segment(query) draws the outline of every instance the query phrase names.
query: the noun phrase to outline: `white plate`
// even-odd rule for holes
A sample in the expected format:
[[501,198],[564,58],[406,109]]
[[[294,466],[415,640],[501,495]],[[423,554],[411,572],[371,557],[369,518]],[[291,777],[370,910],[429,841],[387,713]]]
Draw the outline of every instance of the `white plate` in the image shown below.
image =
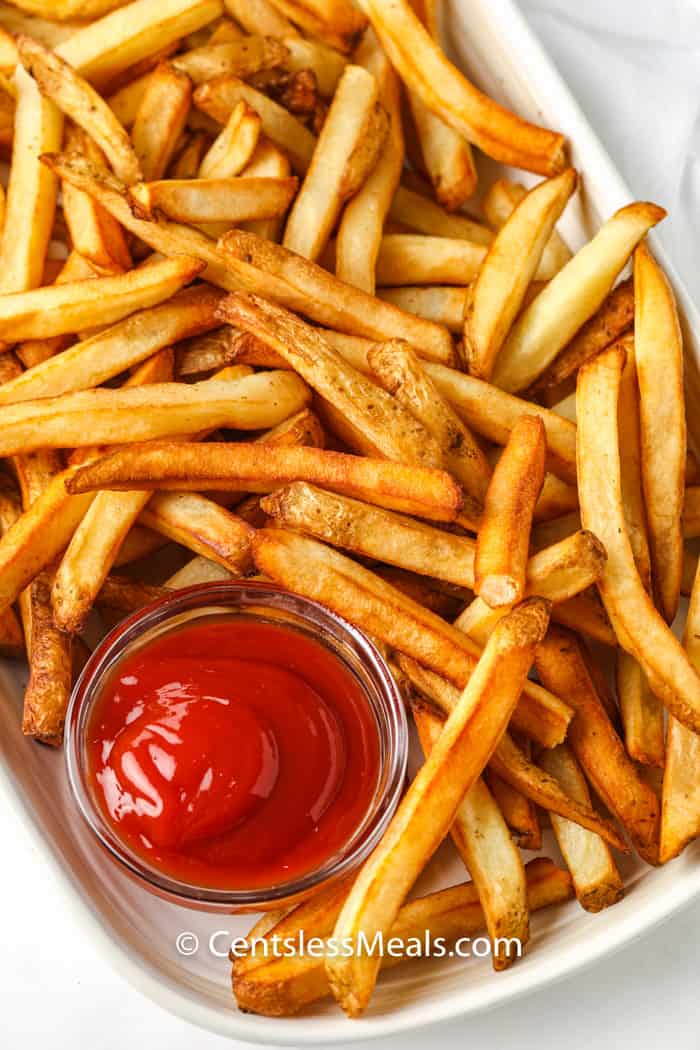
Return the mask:
[[[114,965],[145,994],[190,1022],[234,1038],[270,1044],[327,1044],[388,1035],[490,1007],[563,977],[647,931],[700,892],[700,846],[689,848],[681,858],[656,871],[631,860],[623,865],[628,890],[624,901],[600,915],[588,915],[575,902],[533,916],[533,936],[526,957],[506,973],[494,974],[487,960],[440,960],[405,964],[381,979],[370,1009],[362,1020],[350,1022],[328,1001],[308,1015],[288,1020],[262,1018],[237,1012],[230,994],[228,961],[213,957],[205,947],[211,932],[227,929],[232,937],[246,932],[250,919],[203,915],[157,900],[134,884],[91,840],[69,795],[61,756],[22,738],[20,728],[21,681],[9,665],[0,668],[0,692],[6,694],[0,708],[0,767],[5,797],[24,814],[51,874],[65,886],[67,905],[73,907],[77,922],[90,926]],[[573,163],[584,175],[582,202],[567,219],[564,232],[575,246],[617,208],[632,198],[559,76],[510,0],[454,0],[447,4],[445,36],[455,58],[484,89],[525,116],[565,131],[573,145]],[[700,317],[678,280],[674,281],[684,315],[688,346],[695,361],[699,360]],[[447,846],[439,853],[429,888],[464,880],[464,871]],[[174,942],[178,933],[185,930],[197,933],[204,947],[189,959],[178,955]],[[558,857],[549,841],[544,852]]]

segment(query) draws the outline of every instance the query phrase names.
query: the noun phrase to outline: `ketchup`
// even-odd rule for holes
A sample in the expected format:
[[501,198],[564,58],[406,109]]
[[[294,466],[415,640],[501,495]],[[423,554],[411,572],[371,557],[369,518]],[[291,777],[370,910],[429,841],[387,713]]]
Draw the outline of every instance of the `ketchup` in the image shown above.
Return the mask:
[[88,774],[95,797],[113,831],[133,852],[170,877],[199,886],[232,889],[270,887],[315,870],[347,844],[369,810],[378,781],[379,739],[376,720],[359,682],[330,650],[301,631],[256,620],[220,615],[202,617],[170,631],[122,658],[112,671],[94,705],[87,733]]

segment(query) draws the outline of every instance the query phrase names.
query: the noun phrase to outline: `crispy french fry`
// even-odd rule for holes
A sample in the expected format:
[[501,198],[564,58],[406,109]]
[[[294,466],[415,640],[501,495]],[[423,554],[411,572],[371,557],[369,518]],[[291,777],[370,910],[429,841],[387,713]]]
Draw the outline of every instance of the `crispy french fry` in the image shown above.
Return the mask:
[[172,347],[166,347],[156,353],[141,364],[133,368],[129,377],[123,383],[123,387],[142,386],[148,383],[159,383],[171,381],[174,374],[175,356]]
[[413,12],[407,0],[363,0],[363,9],[370,19],[383,46],[407,87],[414,92],[428,108],[462,136],[498,161],[549,175],[559,173],[565,166],[565,143],[562,135],[527,123],[505,109],[476,89],[449,61]]
[[[333,48],[319,42],[297,36],[285,37],[282,41],[288,52],[283,63],[286,69],[292,72],[299,72],[303,70],[312,70],[315,76],[320,94],[327,98],[332,98],[347,63],[346,57]],[[356,53],[354,60],[363,65]]]
[[126,2],[126,0],[18,0],[16,6],[30,14],[53,21],[67,21],[85,19],[85,20],[98,18]]
[[560,690],[577,712],[569,726],[568,741],[596,792],[626,829],[637,851],[650,864],[658,863],[659,804],[656,795],[640,777],[628,756],[599,698],[579,643],[572,633],[560,627],[550,627],[547,637],[539,646],[535,658],[535,665],[540,679],[548,688]]
[[106,97],[106,101],[121,124],[128,129],[132,128],[153,74],[152,70],[130,81]]
[[270,69],[282,65],[288,57],[289,51],[282,42],[271,37],[256,35],[252,35],[229,41],[204,45],[185,52],[172,59],[174,67],[184,73],[196,84],[202,83],[226,75],[233,75],[245,79],[260,71]]
[[697,485],[686,488],[685,493],[683,516],[682,520],[683,528],[683,533],[686,538],[694,538],[700,536],[700,486]]
[[[31,368],[71,345],[74,340],[72,334],[65,334],[44,339],[23,341],[16,348],[16,356],[26,368]],[[97,276],[97,272],[87,260],[76,252],[72,251],[54,281],[59,284],[68,283],[78,280],[87,280]]]
[[469,142],[433,112],[415,92],[409,90],[407,95],[423,162],[439,202],[450,211],[455,211],[475,193],[477,182],[477,173]]
[[377,290],[378,297],[410,313],[444,326],[454,333],[460,333],[462,328],[467,289],[455,286],[406,286],[404,287],[385,287]]
[[614,287],[596,312],[583,326],[539,377],[532,388],[533,392],[543,391],[556,386],[576,373],[581,365],[621,337],[631,328],[634,318],[634,294],[632,278],[628,278]]
[[52,746],[57,746],[61,744],[64,722],[72,684],[71,640],[53,624],[51,611],[50,596],[51,583],[49,574],[41,573],[30,585],[31,616],[30,675],[24,698],[22,732]]
[[532,802],[496,774],[489,770],[484,775],[484,780],[517,846],[521,849],[539,850],[542,846],[542,833],[536,809]]
[[168,173],[172,178],[193,178],[197,176],[201,163],[209,144],[209,140],[204,132],[194,132],[189,134],[184,146],[169,166]]
[[[461,688],[465,685],[481,653],[480,648],[467,637],[368,570],[316,541],[281,530],[266,529],[258,532],[254,541],[254,556],[259,571],[279,583],[331,607],[392,647],[412,657]],[[526,682],[521,700],[514,715],[514,726],[545,746],[553,746],[565,737],[570,712],[566,704],[533,682]]]
[[249,33],[260,33],[277,38],[296,36],[298,32],[292,23],[280,13],[270,0],[224,0],[224,7],[239,24]]
[[173,156],[190,112],[192,89],[191,81],[171,63],[163,61],[148,76],[147,83],[133,120],[132,141],[139,164],[142,178],[146,180],[156,180],[163,177]]
[[177,435],[225,426],[241,429],[258,429],[273,426],[300,410],[308,402],[308,389],[297,376],[287,372],[268,372],[249,376],[235,381],[217,381],[188,385],[173,383],[155,384],[143,389],[101,389],[85,391],[8,406],[3,412],[5,424],[0,441],[0,455],[12,455],[38,448],[67,447],[77,448],[99,444],[117,444]]
[[484,513],[478,532],[475,556],[475,591],[488,605],[495,607],[512,605],[524,596],[532,517],[544,478],[545,434],[544,426],[538,417],[525,417],[516,424],[494,472],[485,498]]
[[475,244],[489,245],[493,241],[494,235],[487,227],[461,213],[450,213],[426,196],[401,184],[397,189],[389,213],[390,220],[411,228],[420,233],[428,236],[470,241]]
[[233,575],[240,576],[250,567],[251,551],[251,541],[254,531],[247,523],[212,500],[193,492],[158,492],[150,500],[142,512],[140,519],[141,523],[183,545],[197,554],[213,560],[227,568]]
[[635,354],[640,397],[641,469],[651,555],[653,588],[658,608],[669,624],[675,619],[679,601],[683,554],[682,516],[686,462],[686,427],[683,376],[683,346],[674,295],[667,278],[645,245],[641,244],[635,252],[634,267],[635,320],[634,325]]
[[[525,873],[523,863],[498,806],[482,778],[478,776],[458,806],[450,831],[454,842],[477,888],[492,945],[492,964],[495,970],[504,969],[518,957],[509,953],[514,938],[522,947],[530,936]],[[412,710],[426,761],[436,746],[443,731],[442,721],[423,705],[414,704]]]
[[60,148],[63,129],[63,116],[51,101],[42,96],[34,79],[18,64],[14,76],[17,98],[12,158],[7,194],[5,219],[0,248],[0,294],[25,291],[39,286],[42,281],[44,263],[53,225],[57,190],[57,177],[43,166],[39,159],[44,152]]
[[331,46],[345,52],[352,50],[355,40],[367,22],[356,7],[341,0],[270,0],[277,8],[308,35],[319,38]]
[[[524,198],[529,191],[522,185],[503,178],[493,182],[484,195],[482,202],[482,209],[485,217],[490,226],[498,230],[504,225],[514,209]],[[546,279],[551,279],[571,258],[573,254],[555,228],[543,252],[540,268]]]
[[237,77],[227,76],[200,85],[193,94],[196,106],[220,124],[226,125],[237,104],[242,101],[259,116],[264,134],[279,147],[287,153],[294,168],[300,174],[305,174],[311,162],[316,144],[315,136],[297,119],[283,107]]
[[443,237],[433,237],[420,234],[388,234],[383,237],[379,249],[376,266],[376,280],[379,285],[450,284],[464,285],[472,281],[481,266],[487,250],[485,245],[469,241]]
[[483,379],[490,379],[498,354],[523,303],[526,291],[535,274],[555,224],[576,188],[577,174],[572,168],[556,177],[540,183],[516,206],[489,249],[469,294],[464,324],[465,350],[471,373]]
[[611,345],[625,351],[626,357],[621,379],[618,400],[618,421],[621,491],[626,527],[635,562],[641,579],[646,589],[651,592],[651,564],[641,470],[641,446],[639,390],[634,349],[634,339],[630,336]]
[[575,510],[578,506],[578,494],[575,486],[566,483],[551,473],[545,474],[543,486],[536,504],[533,517],[534,522],[556,519]]
[[[526,679],[536,646],[546,631],[548,619],[547,603],[540,599],[528,599],[500,622],[482,655],[464,691],[426,761],[409,788],[378,847],[364,865],[342,909],[333,932],[357,945],[360,932],[371,938],[379,931],[386,934],[397,916],[404,898],[451,824],[463,797],[481,774],[508,723]],[[379,959],[357,951],[351,957],[326,959],[326,971],[334,996],[351,1017],[361,1014],[369,1002],[379,969]]]
[[531,385],[582,326],[598,310],[637,244],[651,228],[664,218],[666,211],[653,204],[638,202],[620,209],[601,228],[591,241],[574,256],[521,315],[510,332],[496,362],[493,378],[495,384],[509,391],[519,391]]
[[240,340],[240,334],[235,332],[229,325],[204,334],[183,340],[177,347],[177,375],[180,379],[192,376],[197,376],[230,365],[237,360],[237,345]]
[[198,174],[201,179],[230,178],[239,174],[251,160],[259,140],[261,128],[261,119],[257,112],[248,105],[244,100],[240,100],[234,107],[229,118],[224,127],[202,159]]
[[169,180],[138,184],[132,187],[129,195],[143,218],[155,218],[159,212],[180,222],[193,224],[222,222],[229,225],[247,220],[275,218],[284,214],[296,193],[297,179],[293,178],[200,178],[188,180]]
[[201,555],[197,555],[166,580],[164,586],[171,589],[178,589],[199,584],[231,579],[232,575],[230,569]]
[[[550,818],[557,842],[571,874],[577,898],[584,909],[591,912],[597,912],[618,902],[624,895],[623,883],[608,846],[598,835],[552,812]],[[543,751],[539,760],[542,768],[560,783],[568,795],[587,806],[591,805],[590,793],[584,776],[569,748],[563,744],[554,749]]]
[[[305,1007],[329,994],[329,987],[322,958],[306,955],[266,961],[251,971],[240,966],[250,957],[235,960],[233,968],[233,991],[240,1008],[268,1016],[293,1016]],[[433,938],[442,937],[450,943],[461,937],[472,935],[485,927],[485,918],[474,882],[470,882],[409,901],[401,909],[388,935],[400,937],[406,944],[412,938],[424,939],[428,930]],[[556,867],[548,858],[538,858],[526,864],[527,902],[530,911],[567,900],[572,896],[570,876]],[[342,900],[330,902],[323,917],[324,925],[328,918],[335,918],[342,904]],[[381,959],[382,970],[398,964],[406,957],[387,955]],[[283,925],[272,927],[267,933],[287,933]],[[315,935],[318,929],[307,922],[302,928]],[[292,919],[302,906],[291,913]]]
[[687,728],[700,730],[700,678],[672,633],[654,607],[640,579],[627,533],[622,502],[618,429],[618,396],[624,363],[624,351],[608,349],[584,365],[579,374],[577,389],[579,498],[583,525],[595,533],[606,548],[608,559],[598,587],[620,643],[640,664],[654,693]]
[[[248,178],[267,178],[288,179],[291,174],[291,165],[286,155],[268,139],[263,138],[258,144],[250,161],[241,172],[242,176]],[[260,237],[279,242],[281,238],[285,219],[281,218],[257,220],[240,224],[241,228],[249,231]]]
[[104,331],[31,368],[0,387],[0,404],[4,405],[37,398],[51,397],[97,386],[149,357],[162,348],[180,340],[212,328],[217,324],[214,312],[222,294],[206,286],[198,286],[187,290],[165,303],[136,313]]
[[663,706],[652,693],[643,670],[635,659],[621,648],[616,655],[616,686],[627,751],[634,760],[643,764],[663,768],[665,751]]
[[152,602],[168,596],[170,590],[164,587],[156,586],[133,580],[129,577],[112,574],[106,578],[97,598],[97,604],[108,609],[124,613],[130,613],[141,609]]
[[386,112],[379,102],[379,87],[377,79],[362,66],[348,65],[344,71],[318,140],[305,178],[289,216],[283,242],[286,248],[314,261],[322,252],[339,215],[342,205],[360,189],[377,162],[389,130],[389,122]]
[[160,534],[137,524],[129,532],[115,558],[114,568],[118,568],[147,558],[167,545],[167,539]]
[[376,567],[376,574],[408,597],[439,615],[444,619],[451,620],[456,616],[462,603],[461,588],[457,587],[453,590],[441,581],[432,577],[426,578],[406,570],[389,566]]

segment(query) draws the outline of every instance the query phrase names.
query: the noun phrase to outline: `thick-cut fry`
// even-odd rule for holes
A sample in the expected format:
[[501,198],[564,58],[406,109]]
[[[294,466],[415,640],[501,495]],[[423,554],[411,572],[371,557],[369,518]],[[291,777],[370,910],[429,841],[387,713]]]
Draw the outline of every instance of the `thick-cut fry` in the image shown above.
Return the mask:
[[[241,336],[230,325],[205,334],[186,339],[178,344],[177,351],[177,375],[179,379],[203,374],[232,364],[238,360],[237,349]],[[243,364],[236,367],[248,367]]]
[[321,334],[287,311],[256,296],[246,296],[234,293],[221,302],[218,313],[221,319],[252,333],[283,356],[288,362],[320,395],[328,400],[353,427],[357,428],[377,454],[402,462],[434,467],[443,466],[443,453],[437,442],[417,419],[396,400],[350,366],[323,338]]
[[16,6],[32,15],[38,16],[53,21],[89,20],[101,17],[117,7],[125,4],[128,0],[15,0]]
[[194,94],[195,104],[209,116],[221,124],[226,125],[237,104],[242,101],[258,114],[265,135],[288,154],[292,165],[299,174],[304,174],[310,165],[316,144],[316,138],[304,125],[283,107],[237,77],[227,76],[199,85]]
[[[484,769],[515,708],[531,664],[535,648],[544,635],[548,620],[547,603],[540,599],[528,599],[500,622],[482,655],[462,695],[426,761],[409,788],[381,842],[361,870],[340,913],[333,934],[340,939],[348,936],[356,947],[361,932],[370,939],[379,931],[386,933],[397,916],[403,900],[450,825],[462,799]],[[351,957],[326,959],[326,969],[332,991],[341,1006],[353,1017],[361,1014],[369,1002],[379,969],[379,959],[356,950]]]
[[252,158],[259,140],[261,125],[260,116],[244,100],[237,103],[223,129],[202,159],[198,174],[202,179],[227,179],[239,174]]
[[29,657],[30,675],[24,698],[22,732],[52,746],[59,746],[62,739],[63,725],[71,691],[72,679],[71,640],[53,624],[50,600],[51,580],[48,573],[41,573],[32,583],[29,590],[31,607],[31,640],[29,644]]
[[617,284],[604,300],[597,312],[587,321],[542,374],[532,387],[533,392],[545,391],[549,388],[557,386],[576,373],[581,365],[614,342],[629,330],[633,324],[635,308],[632,277]]
[[129,185],[141,178],[140,166],[127,132],[119,122],[108,105],[86,80],[56,53],[49,50],[29,37],[19,36],[17,42],[21,61],[28,72],[35,78],[43,95],[51,99],[62,112],[68,116],[94,140],[105,155],[117,176]]
[[423,357],[447,363],[451,361],[453,354],[449,333],[440,326],[413,316],[340,281],[315,264],[282,248],[240,231],[233,231],[225,236],[220,246],[233,258],[246,260],[253,266],[274,278],[281,288],[275,300],[309,317],[317,323],[347,333],[381,341],[392,338],[402,339],[414,346]]
[[635,316],[634,329],[635,354],[640,398],[641,468],[651,555],[653,588],[657,606],[666,620],[671,624],[678,610],[683,556],[682,516],[686,462],[686,427],[683,376],[683,346],[675,299],[668,279],[643,243],[635,251],[634,272]]
[[0,254],[0,294],[25,291],[39,286],[42,281],[45,258],[54,218],[58,179],[39,160],[44,152],[60,148],[63,129],[63,117],[55,105],[41,95],[37,83],[19,64],[13,77],[17,93],[13,147]]
[[523,303],[526,291],[534,276],[554,226],[576,188],[577,176],[572,168],[557,177],[540,183],[518,204],[490,247],[469,294],[464,324],[465,351],[471,373],[489,381],[498,354]]
[[454,212],[474,194],[477,183],[477,173],[470,145],[463,137],[427,107],[421,98],[414,91],[408,91],[408,99],[420,149],[420,154],[438,200],[447,209]]
[[531,385],[581,327],[598,310],[637,244],[651,228],[664,218],[666,212],[655,204],[637,202],[620,209],[547,285],[515,323],[499,355],[493,375],[495,385],[510,391],[519,391]]
[[621,648],[616,655],[616,688],[627,751],[635,761],[660,768],[664,767],[665,744],[664,739],[664,707],[652,693],[643,670],[635,659]]
[[155,180],[163,177],[173,156],[186,123],[191,104],[192,86],[188,77],[176,69],[171,63],[161,62],[148,77],[147,84],[133,121],[132,138],[134,148],[144,180]]
[[[233,991],[240,1008],[255,1013],[271,1016],[293,1016],[305,1007],[329,994],[329,987],[322,958],[309,954],[275,959],[268,959],[251,971],[241,966],[248,958],[235,960],[233,970]],[[400,938],[402,944],[412,943],[413,938],[423,941],[428,930],[433,941],[440,936],[448,943],[476,933],[485,927],[485,918],[474,882],[469,882],[412,900],[401,908],[388,936]],[[571,880],[568,874],[559,869],[547,858],[536,858],[525,866],[527,885],[527,904],[530,911],[567,900],[572,896]],[[382,970],[393,967],[409,956],[385,954],[381,959]],[[335,920],[342,904],[342,898],[324,911],[323,922]],[[302,927],[314,936],[318,933],[317,928],[307,923]],[[267,935],[284,931],[282,926],[275,926],[267,931]],[[290,913],[293,919],[299,909]]]
[[158,492],[151,499],[141,514],[140,521],[148,527],[187,547],[195,553],[215,561],[225,567],[236,576],[242,575],[250,566],[251,554],[251,541],[254,531],[247,523],[212,500],[196,493]]
[[579,372],[577,391],[579,493],[583,526],[596,534],[606,548],[608,559],[598,586],[621,645],[639,661],[654,693],[682,723],[691,729],[700,730],[700,677],[688,660],[687,656],[653,605],[641,581],[627,534],[622,503],[618,430],[618,398],[625,352],[610,348],[587,363]]
[[[305,70],[312,70],[315,76],[320,94],[327,98],[332,97],[347,63],[347,58],[334,49],[314,40],[304,39],[300,36],[292,37],[286,36],[282,41],[288,52],[283,64],[291,72],[299,72]],[[354,60],[362,65],[356,51]]]
[[[481,653],[481,649],[466,636],[410,599],[376,575],[342,555],[312,540],[281,530],[266,529],[258,532],[254,542],[254,555],[259,571],[284,586],[322,602],[394,648],[412,657],[461,688],[465,685]],[[544,746],[551,746],[563,740],[571,712],[567,705],[532,681],[524,685],[523,695],[514,715],[513,725]]]
[[682,522],[683,526],[683,533],[686,538],[695,538],[700,536],[700,486],[689,486],[685,491],[685,496]]
[[167,48],[170,44],[216,19],[222,12],[221,0],[160,0],[155,6],[151,0],[136,0],[110,13],[74,33],[56,48],[57,53],[95,87],[101,88],[125,70]]
[[493,241],[494,235],[487,227],[461,213],[450,213],[426,196],[401,184],[397,189],[389,213],[390,220],[411,228],[422,234],[434,237],[441,237],[469,241],[475,244],[489,245]]
[[489,605],[495,607],[512,605],[524,596],[526,581],[526,572],[533,513],[544,480],[545,430],[540,418],[532,416],[521,419],[514,428],[504,451],[496,467],[485,497],[484,514],[478,532],[475,557],[475,592]]
[[[74,340],[71,334],[62,335],[43,339],[24,341],[16,347],[16,355],[26,368],[31,368],[71,345]],[[56,284],[68,283],[78,280],[84,280],[96,277],[97,273],[90,263],[74,250],[68,257],[55,280]]]
[[467,289],[456,286],[406,286],[404,287],[383,287],[376,292],[379,298],[415,315],[444,326],[454,333],[461,333],[467,293]]
[[[97,488],[159,488],[171,490],[189,489],[264,492],[298,480],[304,480],[399,510],[440,521],[452,521],[457,514],[460,496],[458,487],[445,472],[417,467],[408,467],[385,460],[360,457],[314,448],[292,447],[270,447],[270,441],[263,443],[208,444],[199,446],[183,444],[150,444],[114,452],[99,460],[93,470],[88,464],[75,483],[75,488],[85,491]],[[229,386],[231,390],[260,377],[256,376]],[[208,382],[207,389],[224,385],[213,380]]]
[[479,271],[487,250],[485,245],[446,237],[432,237],[419,234],[387,234],[382,239],[377,258],[376,279],[379,285],[437,284],[441,283],[463,285],[470,283]]
[[97,386],[149,357],[162,348],[180,340],[208,330],[217,324],[215,311],[222,294],[206,286],[199,286],[188,290],[158,306],[140,311],[102,332],[50,358],[0,386],[0,404],[4,405],[37,398],[49,397]]
[[[511,939],[516,939],[522,948],[529,938],[529,928],[525,871],[519,851],[512,840],[504,818],[483,779],[478,777],[460,803],[450,830],[452,838],[477,888],[492,945],[492,964],[495,970],[505,969],[518,956],[509,952],[513,945]],[[438,742],[443,730],[442,720],[423,705],[414,704],[412,710],[426,761]]]
[[[482,209],[489,225],[498,230],[504,225],[514,209],[524,198],[528,191],[523,185],[504,179],[499,179],[492,183],[484,195],[482,202]],[[572,257],[572,253],[555,228],[543,252],[540,269],[547,279],[553,277]]]
[[183,256],[150,264],[122,275],[50,286],[2,296],[0,300],[0,339],[30,339],[45,338],[116,322],[138,309],[150,307],[169,298],[201,272],[204,264],[200,260]]
[[637,851],[650,864],[658,863],[659,804],[653,790],[642,780],[624,748],[599,698],[579,643],[572,633],[560,627],[550,627],[547,637],[538,647],[535,663],[539,678],[548,688],[559,690],[577,711],[570,725],[567,739],[593,788],[608,808],[621,822],[629,834]]
[[378,102],[379,86],[375,77],[361,66],[348,65],[344,71],[320,135],[305,178],[288,219],[283,242],[286,248],[314,261],[322,252],[339,215],[342,205],[359,190],[376,163],[389,131],[389,123],[386,112]]
[[[607,844],[596,834],[552,812],[550,818],[557,842],[571,874],[577,898],[584,909],[591,912],[597,912],[618,902],[624,895],[623,883]],[[585,779],[575,759],[567,746],[563,744],[554,749],[543,751],[539,760],[542,768],[559,782],[568,795],[587,806],[591,805],[590,793]]]
[[309,400],[308,388],[298,377],[288,372],[266,372],[229,382],[218,380],[189,385],[174,383],[155,384],[142,389],[97,389],[8,406],[3,411],[4,426],[0,436],[0,455],[12,455],[38,448],[67,447],[77,448],[99,444],[118,444],[197,432],[222,426],[240,429],[258,429],[273,426],[299,411]]
[[169,166],[168,173],[172,178],[193,178],[197,176],[201,163],[209,144],[209,140],[204,132],[196,132],[189,135],[183,148]]
[[342,0],[272,0],[273,5],[277,8],[308,35],[319,38],[340,51],[347,52],[351,50],[359,34],[367,22],[354,5]]
[[411,9],[407,0],[363,0],[362,5],[393,64],[407,87],[418,95],[426,106],[457,132],[496,160],[547,175],[557,174],[566,166],[565,143],[562,135],[530,124],[503,108],[474,87],[445,56]]
[[277,38],[283,38],[297,35],[297,31],[293,24],[278,11],[271,0],[224,0],[224,7],[239,24],[249,33],[260,33]]
[[[291,174],[291,165],[286,155],[268,139],[263,138],[258,144],[250,161],[241,172],[242,177],[249,178],[265,178],[288,179]],[[281,239],[284,223],[283,217],[266,220],[256,220],[241,224],[241,228],[245,229],[263,238],[270,240],[277,241]]]
[[130,189],[130,198],[144,218],[157,218],[158,212],[181,222],[193,224],[216,222],[232,224],[247,220],[273,218],[283,215],[294,197],[297,185],[296,178],[244,178],[200,178],[188,180],[169,180],[138,184]]
[[282,65],[289,53],[283,43],[270,37],[253,35],[242,37],[236,40],[205,45],[176,56],[172,61],[175,68],[186,74],[196,85],[225,75],[232,75],[245,79],[260,71],[270,69]]

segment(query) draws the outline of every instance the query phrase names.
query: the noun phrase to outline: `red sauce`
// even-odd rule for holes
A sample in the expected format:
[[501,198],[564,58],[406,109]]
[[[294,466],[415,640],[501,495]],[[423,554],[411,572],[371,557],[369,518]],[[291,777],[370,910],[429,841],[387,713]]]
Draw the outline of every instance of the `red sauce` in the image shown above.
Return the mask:
[[221,616],[201,618],[167,633],[123,658],[112,672],[96,702],[88,729],[88,776],[104,815],[120,839],[153,867],[181,881],[218,888],[239,889],[272,886],[316,869],[345,845],[366,816],[378,781],[379,741],[376,721],[363,691],[346,667],[325,647],[297,630],[250,620]]

